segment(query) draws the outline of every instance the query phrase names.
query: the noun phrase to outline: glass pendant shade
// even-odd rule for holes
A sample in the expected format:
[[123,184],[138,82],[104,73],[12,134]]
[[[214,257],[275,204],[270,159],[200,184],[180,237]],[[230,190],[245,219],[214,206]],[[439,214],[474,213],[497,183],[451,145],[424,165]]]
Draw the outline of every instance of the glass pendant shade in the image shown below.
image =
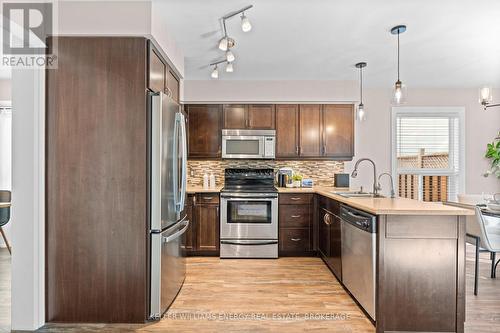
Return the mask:
[[226,53],[226,58],[227,62],[233,62],[235,59],[235,57],[232,51],[228,50]]
[[364,108],[364,104],[362,103],[361,102],[358,106],[358,108],[356,114],[356,119],[361,122],[366,120],[366,112]]
[[234,71],[233,64],[229,62],[228,62],[226,66],[226,72],[232,73]]
[[219,75],[218,73],[218,69],[217,66],[215,66],[211,74],[211,76],[213,79],[217,79]]
[[229,38],[225,37],[223,38],[219,41],[219,45],[218,46],[220,50],[225,51],[228,49],[228,39]]
[[402,82],[398,80],[395,84],[393,92],[393,104],[398,105],[403,104],[406,102],[407,94],[406,87]]
[[248,18],[243,14],[241,17],[241,27],[243,32],[249,32],[252,28],[251,24]]
[[485,106],[491,103],[493,99],[491,87],[487,86],[483,86],[485,87],[480,88],[479,93],[479,101],[481,105]]

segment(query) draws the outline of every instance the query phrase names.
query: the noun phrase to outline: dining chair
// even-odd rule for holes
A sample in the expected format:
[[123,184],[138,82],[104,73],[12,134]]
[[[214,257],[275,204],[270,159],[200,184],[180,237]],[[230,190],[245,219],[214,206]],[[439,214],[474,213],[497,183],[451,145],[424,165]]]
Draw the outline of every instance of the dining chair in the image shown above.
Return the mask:
[[[9,222],[10,218],[10,207],[6,207],[4,208],[0,208],[0,232],[3,238],[9,252],[11,255],[11,248],[4,232],[3,227],[4,226]],[[7,202],[11,203],[11,191],[4,190],[0,190],[0,202],[4,203]]]
[[475,216],[479,226],[480,240],[477,245],[481,248],[489,252],[492,261],[491,278],[496,278],[496,270],[500,260],[496,260],[496,253],[500,252],[500,213],[495,213],[484,208],[484,206],[478,205],[475,208]]

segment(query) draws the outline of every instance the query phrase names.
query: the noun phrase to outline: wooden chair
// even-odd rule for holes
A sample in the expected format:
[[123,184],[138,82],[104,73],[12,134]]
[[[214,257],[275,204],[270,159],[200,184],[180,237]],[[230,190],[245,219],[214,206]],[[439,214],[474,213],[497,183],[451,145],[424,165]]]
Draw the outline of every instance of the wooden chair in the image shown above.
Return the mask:
[[[7,224],[9,222],[10,218],[10,207],[5,207],[7,208],[0,208],[0,232],[4,240],[8,250],[10,254],[11,252],[11,248],[3,230],[3,226]],[[0,202],[11,202],[11,191],[1,190],[0,191]]]

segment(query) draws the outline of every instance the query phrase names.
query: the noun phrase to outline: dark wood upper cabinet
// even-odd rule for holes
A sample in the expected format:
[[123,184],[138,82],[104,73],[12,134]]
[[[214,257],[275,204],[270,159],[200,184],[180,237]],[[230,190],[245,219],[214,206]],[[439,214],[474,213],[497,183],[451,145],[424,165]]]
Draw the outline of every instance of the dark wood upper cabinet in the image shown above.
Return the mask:
[[221,141],[222,109],[220,105],[198,105],[193,104],[185,106],[188,116],[188,156],[192,158],[216,158],[221,157]]
[[326,157],[344,157],[351,158],[354,154],[354,109],[352,104],[330,104],[323,106],[323,140],[322,155]]
[[151,45],[149,49],[149,61],[148,84],[148,88],[155,92],[164,92],[167,82],[166,77],[167,67],[165,63],[164,63],[154,47]]
[[242,129],[247,128],[247,111],[248,105],[223,105],[223,117],[224,121],[223,128],[226,129]]
[[179,80],[173,71],[170,67],[167,67],[167,72],[166,76],[167,82],[167,88],[171,95],[172,99],[178,103],[180,102],[180,98],[179,93],[180,89],[179,84]]
[[299,157],[299,106],[294,104],[284,104],[282,105],[276,105],[276,155],[278,158],[289,157]]
[[256,104],[254,105],[249,105],[247,111],[247,122],[248,128],[253,129],[275,129],[275,106],[271,104]]
[[224,105],[223,108],[224,112],[223,119],[224,117],[223,128],[228,129],[275,129],[275,107],[271,104],[263,104],[245,105],[241,104],[239,105]]
[[307,157],[322,157],[322,144],[321,135],[322,131],[321,110],[321,105],[317,104],[313,105],[300,105],[299,121],[300,131],[300,143],[299,147],[300,151],[300,156]]

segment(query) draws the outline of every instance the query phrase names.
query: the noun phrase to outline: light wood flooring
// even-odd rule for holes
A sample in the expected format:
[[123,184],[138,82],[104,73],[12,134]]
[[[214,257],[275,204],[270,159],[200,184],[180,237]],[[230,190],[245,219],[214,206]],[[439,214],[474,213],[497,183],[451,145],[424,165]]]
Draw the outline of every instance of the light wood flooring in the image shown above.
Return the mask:
[[[163,320],[157,323],[142,325],[76,325],[48,324],[39,332],[241,332],[301,332],[305,331],[326,332],[375,332],[373,326],[346,293],[319,258],[282,258],[278,260],[220,260],[216,258],[188,258],[187,276],[183,289]],[[500,278],[489,279],[489,256],[481,253],[481,276],[478,297],[472,295],[473,279],[473,246],[467,246],[467,312],[466,333],[500,332]],[[10,316],[10,256],[6,250],[0,249],[0,330],[8,331]],[[307,313],[330,315],[330,318],[304,319]],[[219,316],[230,314],[241,316],[236,318],[226,317],[223,321]],[[252,314],[260,317],[251,318]]]

